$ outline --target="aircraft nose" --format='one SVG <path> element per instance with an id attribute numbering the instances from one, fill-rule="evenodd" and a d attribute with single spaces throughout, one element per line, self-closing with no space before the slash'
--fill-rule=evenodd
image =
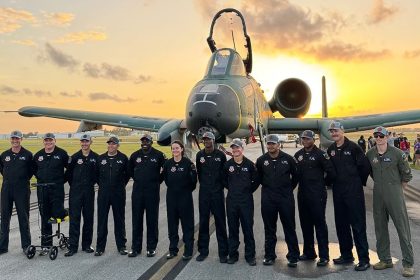
<path id="1" fill-rule="evenodd" d="M 186 118 L 186 124 L 188 129 L 195 134 L 198 134 L 199 129 L 203 127 L 211 127 L 218 131 L 219 135 L 228 135 L 234 132 L 239 127 L 240 121 L 240 110 L 238 98 L 235 92 L 229 86 L 221 84 L 207 84 L 205 85 L 199 85 L 194 88 L 187 103 Z"/>

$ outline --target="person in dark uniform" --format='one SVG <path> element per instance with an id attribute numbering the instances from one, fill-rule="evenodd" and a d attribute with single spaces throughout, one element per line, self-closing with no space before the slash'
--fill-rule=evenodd
<path id="1" fill-rule="evenodd" d="M 268 152 L 257 159 L 256 165 L 261 183 L 262 187 L 261 200 L 261 211 L 264 224 L 265 236 L 265 255 L 263 265 L 273 265 L 277 257 L 275 253 L 277 238 L 276 234 L 277 228 L 277 220 L 279 215 L 283 227 L 285 238 L 288 248 L 287 258 L 289 267 L 296 267 L 298 262 L 299 252 L 298 241 L 296 233 L 295 212 L 295 203 L 293 191 L 297 184 L 297 170 L 296 163 L 293 157 L 280 150 L 280 139 L 276 134 L 271 134 L 266 137 L 267 148 Z"/>
<path id="2" fill-rule="evenodd" d="M 30 186 L 29 181 L 33 174 L 32 163 L 33 154 L 20 145 L 23 138 L 21 131 L 13 131 L 10 136 L 11 148 L 3 152 L 0 156 L 0 172 L 3 177 L 3 181 L 1 191 L 1 217 L 0 240 L 0 254 L 7 253 L 8 251 L 10 223 L 14 201 L 18 218 L 21 241 L 21 245 L 24 252 L 31 243 L 31 237 L 29 223 Z"/>
<path id="3" fill-rule="evenodd" d="M 363 135 L 361 135 L 360 138 L 359 138 L 357 143 L 364 153 L 366 153 L 366 140 L 365 140 Z"/>
<path id="4" fill-rule="evenodd" d="M 336 173 L 335 179 L 332 183 L 336 230 L 339 242 L 341 256 L 332 260 L 336 264 L 342 264 L 353 263 L 354 260 L 352 251 L 353 245 L 353 237 L 357 252 L 359 261 L 355 268 L 356 271 L 366 271 L 370 266 L 369 249 L 366 232 L 366 213 L 363 186 L 365 185 L 371 170 L 370 164 L 365 154 L 359 146 L 344 136 L 344 127 L 340 122 L 332 121 L 329 127 L 330 134 L 335 143 L 331 144 L 327 151 Z"/>
<path id="5" fill-rule="evenodd" d="M 141 148 L 130 156 L 129 163 L 129 174 L 134 180 L 132 195 L 132 249 L 128 255 L 130 257 L 135 257 L 141 253 L 143 232 L 143 220 L 144 212 L 146 212 L 147 238 L 147 256 L 152 257 L 156 255 L 156 249 L 158 241 L 158 224 L 159 212 L 160 190 L 160 185 L 162 181 L 161 172 L 166 158 L 164 154 L 152 147 L 153 141 L 151 135 L 145 134 L 140 138 L 141 144 Z"/>
<path id="6" fill-rule="evenodd" d="M 183 260 L 187 261 L 192 258 L 194 238 L 194 208 L 192 194 L 196 187 L 197 181 L 197 174 L 195 166 L 188 158 L 184 157 L 184 146 L 181 142 L 176 140 L 171 145 L 172 153 L 173 157 L 165 162 L 162 173 L 167 189 L 166 201 L 167 207 L 168 234 L 170 243 L 169 246 L 169 252 L 165 258 L 171 259 L 178 255 L 178 245 L 179 239 L 178 232 L 178 226 L 180 220 L 183 234 L 183 241 L 185 245 Z"/>
<path id="7" fill-rule="evenodd" d="M 38 200 L 40 204 L 41 224 L 41 233 L 43 236 L 48 235 L 52 235 L 52 224 L 56 218 L 64 218 L 68 215 L 68 211 L 64 207 L 64 184 L 66 181 L 65 170 L 68 165 L 69 157 L 66 151 L 56 146 L 56 141 L 54 133 L 46 133 L 43 138 L 44 148 L 36 153 L 33 158 L 34 166 L 34 172 L 38 184 L 52 184 L 47 186 L 37 186 L 37 192 Z M 52 246 L 52 238 L 41 237 L 41 246 Z M 46 255 L 48 251 L 44 250 L 39 254 Z"/>
<path id="8" fill-rule="evenodd" d="M 94 212 L 94 201 L 95 195 L 94 186 L 96 182 L 96 165 L 98 157 L 98 154 L 92 151 L 90 147 L 92 142 L 91 137 L 87 134 L 83 134 L 80 139 L 81 150 L 71 156 L 70 162 L 66 174 L 70 186 L 69 201 L 70 222 L 69 235 L 69 250 L 64 254 L 67 257 L 74 255 L 78 250 L 80 231 L 80 224 L 82 214 L 83 216 L 82 250 L 88 253 L 93 253 L 94 249 L 91 247 L 93 234 Z"/>
<path id="9" fill-rule="evenodd" d="M 326 186 L 330 180 L 333 180 L 335 176 L 335 170 L 331 163 L 327 154 L 322 151 L 314 145 L 315 137 L 315 133 L 310 130 L 305 130 L 301 136 L 303 148 L 296 153 L 294 157 L 297 162 L 299 183 L 298 194 L 298 202 L 299 214 L 304 241 L 303 254 L 298 258 L 301 260 L 313 260 L 317 257 L 314 246 L 314 228 L 315 228 L 318 245 L 319 260 L 316 266 L 326 266 L 329 261 L 328 234 L 328 228 L 326 222 L 325 215 L 327 196 Z"/>
<path id="10" fill-rule="evenodd" d="M 223 174 L 223 168 L 226 161 L 226 157 L 224 153 L 219 150 L 215 149 L 215 135 L 211 132 L 205 132 L 202 137 L 205 148 L 197 153 L 196 158 L 196 162 L 198 177 L 200 183 L 199 202 L 200 223 L 198 241 L 198 250 L 200 253 L 195 260 L 202 261 L 209 255 L 209 242 L 210 238 L 209 231 L 210 212 L 214 217 L 218 245 L 219 259 L 221 263 L 227 263 L 228 247 L 225 207 L 224 187 L 222 178 Z"/>
<path id="11" fill-rule="evenodd" d="M 243 231 L 245 246 L 245 259 L 250 266 L 256 266 L 255 251 L 255 243 L 253 231 L 254 204 L 253 197 L 253 193 L 259 186 L 258 174 L 254 163 L 243 155 L 244 145 L 241 139 L 236 138 L 232 141 L 230 146 L 232 150 L 233 157 L 224 164 L 224 179 L 227 181 L 224 184 L 228 190 L 226 205 L 229 230 L 229 254 L 228 263 L 233 264 L 238 261 L 239 235 L 239 226 L 241 225 Z"/>
<path id="12" fill-rule="evenodd" d="M 112 207 L 114 222 L 114 231 L 117 248 L 121 255 L 127 255 L 126 244 L 125 218 L 126 188 L 129 178 L 128 169 L 128 160 L 127 156 L 118 150 L 120 141 L 117 137 L 113 136 L 107 141 L 108 147 L 108 151 L 98 157 L 96 168 L 98 185 L 99 185 L 97 202 L 98 210 L 97 242 L 95 256 L 99 256 L 103 255 L 106 246 L 108 230 L 108 216 L 110 207 Z"/>

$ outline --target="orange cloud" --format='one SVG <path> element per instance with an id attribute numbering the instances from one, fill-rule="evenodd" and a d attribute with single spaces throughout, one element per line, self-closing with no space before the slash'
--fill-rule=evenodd
<path id="1" fill-rule="evenodd" d="M 420 49 L 416 49 L 418 50 L 409 51 L 405 51 L 404 54 L 404 58 L 410 59 L 419 57 L 420 55 Z"/>
<path id="2" fill-rule="evenodd" d="M 21 28 L 23 23 L 27 22 L 31 23 L 35 23 L 36 22 L 36 18 L 30 12 L 23 10 L 16 10 L 12 8 L 0 8 L 0 34 L 3 33 L 10 33 L 15 31 Z"/>
<path id="3" fill-rule="evenodd" d="M 13 40 L 12 43 L 20 45 L 29 46 L 36 46 L 36 44 L 33 40 L 29 39 L 25 39 L 23 40 Z"/>
<path id="4" fill-rule="evenodd" d="M 58 26 L 66 25 L 70 25 L 70 24 L 74 19 L 74 14 L 70 13 L 59 12 L 57 13 L 49 13 L 43 12 L 43 15 L 46 20 L 47 24 Z"/>
<path id="5" fill-rule="evenodd" d="M 103 41 L 107 39 L 107 35 L 105 33 L 96 31 L 86 31 L 84 32 L 74 32 L 67 34 L 64 36 L 60 38 L 55 40 L 56 43 L 62 43 L 60 44 L 67 43 L 83 43 L 89 41 Z"/>
<path id="6" fill-rule="evenodd" d="M 384 1 L 382 0 L 374 0 L 373 6 L 368 17 L 368 23 L 373 24 L 377 24 L 388 19 L 398 12 L 398 8 L 397 8 L 393 6 L 385 6 Z"/>

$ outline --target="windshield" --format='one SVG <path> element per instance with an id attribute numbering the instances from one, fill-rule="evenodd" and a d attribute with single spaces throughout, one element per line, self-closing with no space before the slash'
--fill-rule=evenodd
<path id="1" fill-rule="evenodd" d="M 206 72 L 206 76 L 212 75 L 210 76 L 219 75 L 224 75 L 228 74 L 231 75 L 235 75 L 246 76 L 245 68 L 242 60 L 239 54 L 229 49 L 222 49 L 215 52 L 212 56 L 209 62 Z M 228 69 L 230 64 L 230 70 Z"/>

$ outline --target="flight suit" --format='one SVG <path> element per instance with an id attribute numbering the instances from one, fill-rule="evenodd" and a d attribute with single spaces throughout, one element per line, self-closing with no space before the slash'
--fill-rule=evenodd
<path id="1" fill-rule="evenodd" d="M 1 217 L 0 240 L 0 251 L 7 251 L 9 242 L 10 221 L 13 208 L 13 201 L 15 204 L 19 223 L 19 227 L 21 239 L 21 245 L 24 250 L 31 244 L 31 237 L 29 223 L 30 186 L 29 181 L 33 174 L 32 161 L 33 156 L 31 152 L 22 147 L 18 153 L 13 153 L 11 149 L 4 151 L 0 157 L 0 172 L 3 177 L 3 181 L 1 191 Z"/>
<path id="2" fill-rule="evenodd" d="M 82 246 L 82 251 L 90 248 L 92 242 L 94 217 L 94 201 L 95 195 L 94 186 L 96 182 L 96 165 L 98 157 L 98 154 L 92 151 L 86 156 L 83 155 L 82 150 L 72 155 L 66 174 L 70 186 L 69 201 L 70 222 L 69 237 L 70 250 L 77 252 L 78 248 L 80 232 L 80 225 L 81 217 L 83 214 Z"/>
<path id="3" fill-rule="evenodd" d="M 56 218 L 64 218 L 67 214 L 64 208 L 64 184 L 66 181 L 65 170 L 68 165 L 69 157 L 66 151 L 56 146 L 51 153 L 46 153 L 44 149 L 41 150 L 35 154 L 33 158 L 34 168 L 34 173 L 37 179 L 37 184 L 45 184 L 50 183 L 54 185 L 46 186 L 37 186 L 37 192 L 38 200 L 41 217 L 41 233 L 43 236 L 48 235 L 52 235 L 52 225 L 48 221 L 51 217 Z M 41 244 L 44 246 L 52 246 L 52 238 L 41 237 Z"/>
<path id="4" fill-rule="evenodd" d="M 143 227 L 143 217 L 145 211 L 146 213 L 147 237 L 147 250 L 152 251 L 156 249 L 158 241 L 158 229 L 159 207 L 160 196 L 161 170 L 165 161 L 165 157 L 163 153 L 152 147 L 149 153 L 144 153 L 141 149 L 135 152 L 130 156 L 129 165 L 129 174 L 134 180 L 132 195 L 132 251 L 140 252 L 142 247 Z"/>
<path id="5" fill-rule="evenodd" d="M 391 262 L 390 245 L 388 226 L 389 216 L 392 219 L 398 233 L 403 259 L 403 266 L 412 267 L 414 262 L 413 251 L 410 229 L 404 196 L 402 186 L 402 182 L 409 182 L 412 178 L 411 170 L 408 163 L 406 154 L 397 148 L 388 145 L 386 152 L 381 155 L 375 146 L 366 153 L 372 167 L 372 171 L 371 175 L 374 181 L 373 198 L 373 214 L 375 226 L 377 252 L 380 260 L 388 263 Z"/>
<path id="6" fill-rule="evenodd" d="M 359 146 L 345 137 L 344 144 L 338 148 L 336 143 L 331 144 L 327 151 L 336 173 L 335 179 L 332 183 L 336 230 L 339 243 L 341 256 L 345 259 L 352 259 L 353 237 L 360 263 L 369 263 L 369 250 L 366 233 L 366 213 L 363 186 L 366 182 L 371 170 L 369 161 Z"/>
<path id="7" fill-rule="evenodd" d="M 196 156 L 196 162 L 198 177 L 200 183 L 199 200 L 199 208 L 200 218 L 198 242 L 198 251 L 203 255 L 209 255 L 209 242 L 210 238 L 209 231 L 209 226 L 210 212 L 214 216 L 218 246 L 219 257 L 226 257 L 228 254 L 228 244 L 226 224 L 225 202 L 223 180 L 222 181 L 223 172 L 223 168 L 226 161 L 226 157 L 224 153 L 216 149 L 211 153 L 207 153 L 203 150 L 199 151 Z"/>
<path id="8" fill-rule="evenodd" d="M 277 220 L 279 215 L 282 224 L 288 249 L 287 258 L 293 260 L 297 260 L 299 256 L 299 252 L 298 241 L 296 233 L 295 212 L 295 203 L 293 191 L 297 184 L 297 170 L 296 163 L 293 157 L 281 151 L 277 157 L 273 158 L 267 153 L 258 158 L 256 164 L 262 187 L 261 198 L 261 211 L 264 224 L 265 234 L 265 259 L 269 260 L 277 258 L 275 250 L 277 239 L 276 230 L 277 232 Z"/>
<path id="9" fill-rule="evenodd" d="M 318 243 L 318 249 L 319 257 L 325 259 L 329 260 L 328 235 L 328 228 L 326 222 L 325 215 L 327 196 L 326 186 L 335 176 L 335 171 L 329 159 L 328 155 L 315 146 L 308 152 L 303 148 L 296 153 L 294 157 L 297 162 L 298 176 L 299 180 L 298 197 L 298 202 L 299 214 L 304 241 L 303 253 L 310 258 L 316 258 L 314 243 L 314 226 Z M 326 172 L 326 177 L 323 176 Z"/>
<path id="10" fill-rule="evenodd" d="M 106 246 L 108 230 L 108 216 L 110 207 L 112 207 L 114 222 L 114 233 L 117 247 L 119 251 L 125 247 L 126 243 L 125 218 L 126 188 L 129 179 L 128 168 L 128 160 L 127 156 L 119 151 L 118 150 L 116 155 L 110 156 L 106 153 L 99 156 L 96 166 L 97 178 L 97 182 L 99 186 L 97 202 L 98 210 L 97 242 L 96 249 L 97 252 L 104 252 Z"/>
<path id="11" fill-rule="evenodd" d="M 245 247 L 245 259 L 248 261 L 255 259 L 255 241 L 253 231 L 254 204 L 253 197 L 253 193 L 259 186 L 258 174 L 254 163 L 245 157 L 243 157 L 243 161 L 239 164 L 235 162 L 233 158 L 227 161 L 224 166 L 224 180 L 226 180 L 225 186 L 228 190 L 226 201 L 226 206 L 229 230 L 229 258 L 236 259 L 238 258 L 239 238 L 239 226 L 241 225 L 244 237 Z"/>
<path id="12" fill-rule="evenodd" d="M 179 238 L 178 233 L 178 227 L 180 220 L 183 234 L 183 241 L 185 245 L 184 256 L 192 256 L 194 239 L 194 210 L 192 192 L 196 187 L 197 177 L 196 169 L 193 163 L 186 157 L 182 157 L 182 158 L 178 163 L 172 158 L 165 162 L 162 174 L 167 188 L 166 202 L 167 206 L 168 234 L 170 242 L 169 247 L 170 253 L 177 254 L 179 250 L 178 247 Z"/>

